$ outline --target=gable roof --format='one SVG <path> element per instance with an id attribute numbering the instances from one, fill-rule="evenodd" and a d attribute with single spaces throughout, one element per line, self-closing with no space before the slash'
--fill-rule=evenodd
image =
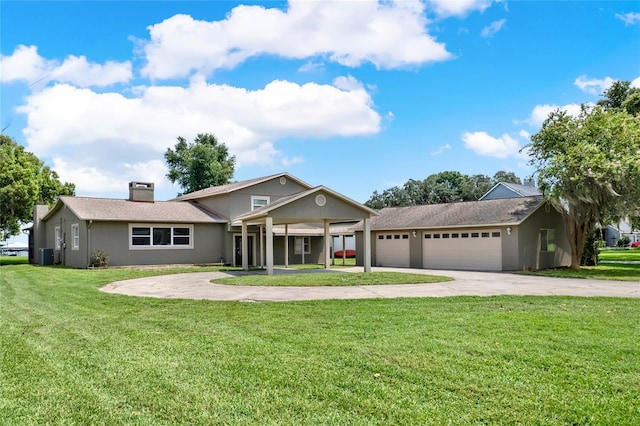
<path id="1" fill-rule="evenodd" d="M 114 221 L 157 222 L 188 223 L 225 223 L 229 221 L 222 216 L 206 210 L 193 203 L 170 201 L 138 202 L 121 199 L 112 199 L 81 197 L 61 196 L 55 206 L 43 217 L 45 221 L 64 206 L 68 208 L 81 220 Z"/>
<path id="2" fill-rule="evenodd" d="M 377 215 L 378 212 L 326 187 L 322 186 L 318 186 L 301 192 L 280 198 L 270 203 L 255 210 L 245 213 L 233 218 L 234 223 L 240 220 L 250 220 L 268 216 L 269 212 L 308 196 L 317 192 L 324 192 L 344 202 L 372 215 Z"/>
<path id="3" fill-rule="evenodd" d="M 514 194 L 514 197 L 523 197 L 538 196 L 542 194 L 539 188 L 532 186 L 513 183 L 507 182 L 498 182 L 488 191 L 479 198 L 479 200 L 482 200 L 494 191 L 497 187 L 503 187 L 510 191 Z"/>
<path id="4" fill-rule="evenodd" d="M 373 230 L 444 228 L 457 227 L 492 226 L 499 225 L 503 226 L 520 224 L 543 204 L 543 199 L 540 195 L 536 197 L 525 197 L 428 205 L 401 207 L 390 207 L 382 209 L 379 216 L 372 219 L 371 226 Z"/>
<path id="5" fill-rule="evenodd" d="M 229 193 L 260 184 L 267 181 L 284 177 L 295 182 L 308 189 L 312 187 L 310 185 L 291 175 L 285 172 L 263 177 L 256 178 L 207 188 L 180 196 L 171 201 L 184 201 L 209 197 L 216 196 Z"/>

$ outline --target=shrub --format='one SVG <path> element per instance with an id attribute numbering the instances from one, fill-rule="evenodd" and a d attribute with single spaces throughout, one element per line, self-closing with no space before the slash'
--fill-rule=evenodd
<path id="1" fill-rule="evenodd" d="M 101 250 L 96 250 L 98 251 L 93 251 L 91 254 L 90 265 L 92 267 L 105 267 L 107 266 L 109 261 L 109 257 L 106 252 L 105 252 Z"/>
<path id="2" fill-rule="evenodd" d="M 626 236 L 622 236 L 617 242 L 617 246 L 620 247 L 626 247 L 630 245 L 630 238 Z"/>

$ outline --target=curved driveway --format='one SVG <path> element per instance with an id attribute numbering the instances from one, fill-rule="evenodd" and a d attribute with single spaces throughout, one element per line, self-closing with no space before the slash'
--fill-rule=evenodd
<path id="1" fill-rule="evenodd" d="M 388 271 L 451 276 L 453 281 L 428 284 L 417 284 L 323 287 L 234 286 L 214 284 L 210 281 L 233 275 L 221 272 L 203 272 L 156 276 L 116 282 L 103 286 L 100 290 L 109 293 L 161 298 L 200 299 L 223 301 L 298 301 L 303 300 L 426 297 L 513 295 L 611 297 L 640 297 L 640 282 L 633 282 L 542 277 L 505 273 L 382 268 L 373 268 L 374 271 Z M 326 271 L 321 270 L 299 271 L 276 269 L 276 273 L 284 274 L 295 273 L 339 273 L 362 272 L 362 268 L 354 268 Z"/>

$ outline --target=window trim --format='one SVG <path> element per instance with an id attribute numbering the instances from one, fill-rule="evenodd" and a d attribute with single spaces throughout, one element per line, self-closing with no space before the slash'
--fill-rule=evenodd
<path id="1" fill-rule="evenodd" d="M 194 249 L 194 224 L 175 224 L 153 223 L 129 223 L 128 239 L 129 249 L 132 250 L 175 250 Z M 161 245 L 153 245 L 153 228 L 169 228 L 171 244 Z M 149 228 L 149 235 L 150 245 L 133 245 L 133 228 Z M 185 228 L 189 229 L 189 244 L 174 244 L 175 238 L 174 229 L 178 228 Z M 181 235 L 178 237 L 185 237 Z"/>
<path id="2" fill-rule="evenodd" d="M 294 241 L 294 255 L 301 255 L 303 254 L 298 242 L 302 240 L 302 246 L 304 249 L 304 254 L 311 254 L 311 237 L 309 236 L 295 236 Z M 306 242 L 307 244 L 304 243 Z"/>
<path id="3" fill-rule="evenodd" d="M 55 250 L 61 250 L 62 244 L 62 238 L 61 227 L 59 226 L 55 226 L 54 231 L 54 244 Z"/>
<path id="4" fill-rule="evenodd" d="M 557 244 L 556 240 L 555 229 L 543 228 L 539 230 L 539 237 L 540 245 L 539 249 L 541 253 L 555 253 L 557 249 Z M 543 231 L 544 233 L 544 241 L 543 238 Z"/>
<path id="5" fill-rule="evenodd" d="M 251 198 L 251 211 L 253 211 L 264 206 L 269 204 L 270 202 L 270 196 L 266 196 L 252 195 Z M 265 205 L 260 205 L 256 206 L 254 202 L 259 200 L 262 201 L 266 201 Z"/>
<path id="6" fill-rule="evenodd" d="M 72 250 L 79 250 L 80 248 L 80 228 L 78 223 L 76 223 L 71 225 L 72 243 Z"/>

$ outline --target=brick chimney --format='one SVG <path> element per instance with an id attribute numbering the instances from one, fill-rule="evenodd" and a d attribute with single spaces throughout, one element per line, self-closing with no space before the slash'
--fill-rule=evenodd
<path id="1" fill-rule="evenodd" d="M 154 202 L 154 183 L 138 182 L 129 182 L 129 201 L 144 202 Z"/>

